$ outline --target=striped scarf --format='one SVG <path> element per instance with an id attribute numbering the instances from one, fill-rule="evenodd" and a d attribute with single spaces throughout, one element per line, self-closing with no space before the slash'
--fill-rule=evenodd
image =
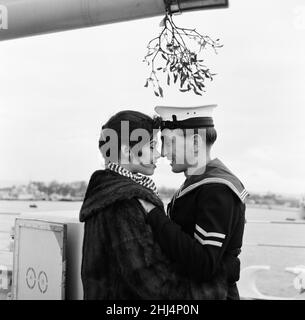
<path id="1" fill-rule="evenodd" d="M 142 175 L 138 173 L 133 173 L 119 165 L 119 164 L 114 163 L 110 162 L 106 165 L 108 169 L 117 173 L 123 176 L 127 177 L 131 179 L 142 186 L 147 188 L 151 190 L 159 197 L 158 191 L 156 186 L 152 179 L 144 175 Z"/>

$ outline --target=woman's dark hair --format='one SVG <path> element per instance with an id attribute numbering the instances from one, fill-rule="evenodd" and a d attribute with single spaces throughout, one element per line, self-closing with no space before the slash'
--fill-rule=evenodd
<path id="1" fill-rule="evenodd" d="M 158 123 L 153 119 L 149 116 L 143 113 L 136 111 L 129 110 L 125 110 L 119 112 L 114 115 L 102 126 L 102 130 L 111 129 L 115 131 L 117 136 L 117 145 L 118 157 L 121 149 L 122 141 L 121 133 L 122 127 L 122 121 L 128 122 L 129 128 L 129 147 L 132 147 L 141 141 L 141 137 L 136 141 L 131 141 L 130 136 L 133 131 L 137 129 L 145 129 L 149 134 L 151 138 L 153 136 L 154 130 L 158 128 Z M 105 159 L 110 157 L 109 152 L 111 150 L 103 150 L 103 145 L 110 141 L 110 136 L 109 139 L 99 139 L 99 147 Z M 138 155 L 141 156 L 141 154 Z"/>

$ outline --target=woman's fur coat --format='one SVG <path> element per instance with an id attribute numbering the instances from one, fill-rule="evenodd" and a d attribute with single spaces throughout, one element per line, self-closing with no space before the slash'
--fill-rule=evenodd
<path id="1" fill-rule="evenodd" d="M 80 221 L 85 222 L 85 226 L 81 275 L 84 289 L 84 299 L 201 299 L 226 299 L 225 279 L 215 279 L 210 283 L 196 283 L 175 273 L 171 262 L 164 256 L 159 246 L 154 240 L 152 230 L 145 220 L 145 212 L 137 199 L 141 198 L 151 202 L 158 207 L 163 208 L 161 200 L 150 190 L 140 185 L 128 178 L 108 170 L 99 170 L 92 174 L 80 213 Z"/>

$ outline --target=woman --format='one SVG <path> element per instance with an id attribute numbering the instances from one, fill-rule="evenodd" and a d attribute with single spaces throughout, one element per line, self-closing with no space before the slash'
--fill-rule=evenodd
<path id="1" fill-rule="evenodd" d="M 184 277 L 180 276 L 174 272 L 175 268 L 162 253 L 160 247 L 155 241 L 150 227 L 145 220 L 145 211 L 138 199 L 146 200 L 163 210 L 163 204 L 158 196 L 156 186 L 148 176 L 153 174 L 156 166 L 156 162 L 160 155 L 157 150 L 156 125 L 153 119 L 142 113 L 128 110 L 117 113 L 103 126 L 99 146 L 106 163 L 106 170 L 98 170 L 92 174 L 80 213 L 80 221 L 85 222 L 82 265 L 82 279 L 84 291 L 84 299 L 226 299 L 226 293 L 218 278 L 217 283 L 207 283 L 197 284 Z"/>

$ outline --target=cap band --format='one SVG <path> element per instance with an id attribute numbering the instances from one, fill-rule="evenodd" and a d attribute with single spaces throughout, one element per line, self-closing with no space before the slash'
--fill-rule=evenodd
<path id="1" fill-rule="evenodd" d="M 214 127 L 213 118 L 211 117 L 196 117 L 198 118 L 193 118 L 180 121 L 162 121 L 161 124 L 161 130 L 166 129 L 174 130 L 175 129 L 188 129 L 203 128 Z"/>

